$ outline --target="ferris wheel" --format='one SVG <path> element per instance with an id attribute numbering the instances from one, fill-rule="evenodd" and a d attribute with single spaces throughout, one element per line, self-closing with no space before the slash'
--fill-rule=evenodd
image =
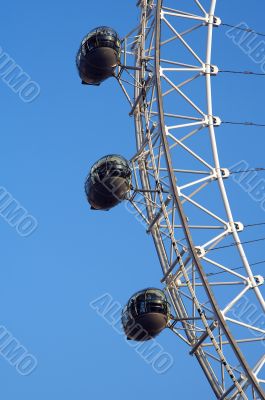
<path id="1" fill-rule="evenodd" d="M 197 359 L 217 399 L 264 399 L 265 370 L 264 279 L 262 275 L 253 272 L 244 249 L 240 234 L 245 230 L 244 221 L 234 220 L 225 185 L 231 174 L 228 167 L 220 164 L 215 131 L 221 129 L 222 121 L 213 111 L 212 79 L 218 79 L 219 68 L 212 61 L 212 46 L 214 31 L 221 25 L 221 19 L 215 15 L 216 0 L 189 0 L 182 2 L 171 0 L 139 0 L 137 5 L 140 12 L 138 25 L 121 41 L 115 31 L 107 27 L 99 27 L 89 33 L 82 42 L 77 57 L 77 64 L 82 83 L 97 85 L 108 77 L 115 76 L 130 106 L 130 115 L 134 117 L 136 145 L 130 160 L 114 154 L 102 158 L 92 167 L 85 186 L 87 197 L 92 209 L 107 210 L 124 200 L 129 201 L 146 225 L 147 233 L 152 236 L 162 271 L 163 291 L 152 288 L 136 293 L 130 300 L 123 312 L 123 325 L 128 338 L 134 340 L 146 340 L 160 333 L 166 326 L 187 345 L 187 352 Z M 142 326 L 147 335 L 139 334 L 136 328 L 129 329 L 132 319 Z M 249 309 L 255 310 L 257 318 L 250 320 Z"/>

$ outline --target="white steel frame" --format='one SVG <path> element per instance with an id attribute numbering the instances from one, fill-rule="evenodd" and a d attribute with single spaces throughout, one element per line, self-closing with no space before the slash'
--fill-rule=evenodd
<path id="1" fill-rule="evenodd" d="M 215 16 L 216 0 L 211 1 L 208 11 L 201 0 L 187 0 L 186 4 L 192 3 L 198 12 L 187 12 L 163 5 L 163 0 L 139 0 L 140 24 L 126 36 L 123 42 L 123 55 L 122 66 L 118 68 L 117 79 L 131 107 L 130 115 L 134 115 L 137 150 L 131 161 L 134 179 L 134 185 L 129 200 L 146 225 L 148 233 L 152 235 L 163 273 L 162 280 L 172 306 L 172 319 L 168 327 L 190 347 L 189 353 L 196 357 L 218 399 L 264 399 L 265 367 L 264 345 L 265 341 L 264 313 L 265 305 L 262 293 L 264 278 L 253 274 L 238 233 L 244 231 L 244 225 L 233 218 L 224 182 L 230 175 L 229 170 L 220 166 L 214 127 L 221 125 L 221 119 L 213 115 L 211 79 L 218 74 L 218 67 L 211 64 L 213 29 L 222 22 Z M 165 49 L 173 43 L 181 44 L 196 61 L 174 60 L 171 52 L 164 58 Z M 205 111 L 184 89 L 199 81 L 203 83 L 206 103 Z M 189 40 L 190 36 L 202 29 L 207 31 L 206 44 L 200 56 Z M 193 147 L 193 140 L 208 131 L 209 155 L 203 155 Z M 229 248 L 229 265 L 224 261 L 218 248 L 219 243 L 230 245 L 232 239 L 235 245 Z M 177 163 L 184 158 L 195 160 L 200 167 L 183 167 Z M 177 98 L 189 105 L 191 112 L 182 114 Z M 218 201 L 219 208 L 209 207 L 209 198 Z M 254 309 L 259 318 L 252 320 L 247 312 Z M 235 269 L 239 262 L 243 268 L 243 273 Z M 193 221 L 198 214 L 199 223 Z M 172 5 L 178 1 L 168 0 Z M 185 19 L 184 30 L 180 30 Z M 249 303 L 241 305 L 242 300 Z M 191 221 L 187 216 L 191 212 Z"/>

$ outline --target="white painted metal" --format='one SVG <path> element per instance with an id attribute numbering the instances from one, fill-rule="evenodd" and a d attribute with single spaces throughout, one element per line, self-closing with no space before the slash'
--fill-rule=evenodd
<path id="1" fill-rule="evenodd" d="M 175 314 L 170 326 L 174 333 L 190 347 L 190 353 L 195 355 L 218 399 L 252 399 L 265 398 L 263 388 L 265 332 L 263 328 L 265 304 L 262 293 L 264 280 L 253 274 L 238 233 L 244 230 L 244 224 L 234 221 L 224 182 L 230 175 L 228 170 L 220 165 L 214 127 L 221 126 L 221 119 L 213 115 L 211 79 L 218 74 L 218 67 L 213 65 L 211 61 L 213 29 L 221 23 L 215 15 L 216 0 L 211 0 L 208 12 L 207 1 L 187 0 L 183 3 L 183 8 L 190 7 L 190 11 L 174 9 L 175 0 L 165 0 L 165 5 L 159 0 L 139 0 L 141 24 L 127 36 L 124 42 L 124 64 L 134 63 L 134 73 L 120 67 L 117 79 L 131 107 L 131 113 L 134 117 L 137 149 L 131 160 L 134 178 L 134 189 L 129 200 L 135 210 L 139 214 L 152 235 L 162 269 L 164 283 Z M 207 30 L 205 44 L 201 41 L 201 48 L 205 47 L 205 53 L 196 49 L 189 38 L 203 30 Z M 201 84 L 201 97 L 205 90 L 206 110 L 198 101 L 198 97 L 186 89 L 197 83 Z M 225 243 L 227 248 L 232 241 L 233 246 L 224 261 L 217 243 Z M 189 57 L 179 52 L 182 59 L 175 60 L 172 45 L 183 46 Z M 201 137 L 202 148 L 209 143 L 208 153 L 197 146 Z M 258 313 L 252 321 L 251 313 Z M 237 268 L 242 268 L 244 272 L 238 272 Z M 216 229 L 222 230 L 217 236 Z M 216 227 L 216 219 L 220 225 Z"/>

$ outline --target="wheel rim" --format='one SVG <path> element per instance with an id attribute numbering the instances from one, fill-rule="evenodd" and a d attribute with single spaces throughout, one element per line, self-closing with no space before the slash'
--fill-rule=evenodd
<path id="1" fill-rule="evenodd" d="M 257 282 L 257 277 L 253 275 L 238 234 L 243 225 L 234 221 L 223 181 L 229 174 L 226 168 L 220 168 L 214 126 L 219 124 L 218 118 L 214 117 L 212 109 L 211 79 L 215 69 L 211 64 L 212 34 L 214 25 L 218 25 L 218 20 L 214 17 L 216 1 L 211 1 L 208 13 L 199 1 L 195 1 L 199 13 L 195 14 L 163 7 L 162 0 L 158 0 L 156 6 L 151 1 L 140 1 L 141 22 L 136 32 L 136 39 L 131 46 L 124 40 L 125 51 L 129 49 L 128 54 L 135 54 L 135 71 L 133 77 L 134 94 L 130 95 L 126 85 L 122 85 L 131 106 L 135 124 L 137 151 L 132 160 L 135 182 L 135 190 L 130 200 L 132 205 L 140 214 L 147 225 L 147 231 L 152 234 L 163 273 L 163 281 L 174 309 L 176 321 L 172 322 L 171 329 L 190 346 L 190 353 L 196 356 L 217 398 L 222 399 L 255 398 L 256 394 L 265 399 L 260 376 L 265 360 L 262 344 L 264 333 L 261 320 L 251 327 L 242 314 L 237 319 L 230 316 L 245 297 L 251 293 L 251 300 L 263 313 L 264 302 L 260 287 L 263 282 Z M 183 37 L 199 29 L 194 26 L 180 34 L 178 29 L 182 19 L 206 25 L 201 28 L 207 30 L 205 63 Z M 175 41 L 179 41 L 200 64 L 195 66 L 183 61 L 176 63 L 171 57 L 171 49 L 166 63 L 160 49 Z M 244 268 L 244 274 L 235 272 L 232 259 L 230 266 L 220 261 L 220 256 L 212 257 L 210 251 L 217 250 L 218 243 L 226 244 L 230 237 L 237 243 L 231 250 Z M 205 113 L 182 89 L 197 80 L 206 81 L 205 99 L 207 104 Z M 190 147 L 191 140 L 207 130 L 211 153 L 211 161 Z M 172 114 L 169 106 L 172 102 L 171 93 L 176 94 L 193 108 L 193 115 Z M 203 167 L 203 171 L 195 170 L 180 170 L 177 156 L 180 149 Z M 222 211 L 202 203 L 200 195 L 213 186 L 213 199 L 218 192 L 218 205 L 222 203 Z M 170 76 L 184 74 L 184 81 L 175 83 Z M 165 27 L 176 37 L 165 38 L 163 31 Z M 208 219 L 219 221 L 219 226 L 209 225 Z M 217 292 L 226 289 L 227 300 Z M 201 225 L 192 224 L 197 214 Z M 250 358 L 254 348 L 256 360 Z M 145 207 L 139 207 L 144 198 Z M 189 188 L 194 190 L 190 193 L 184 193 Z M 168 19 L 172 17 L 175 21 L 174 25 Z M 213 235 L 217 228 L 222 232 Z M 211 277 L 218 275 L 218 282 Z M 187 79 L 187 73 L 194 75 Z M 188 222 L 187 214 L 192 217 Z M 207 217 L 204 223 L 203 214 Z M 198 115 L 194 117 L 194 109 Z"/>

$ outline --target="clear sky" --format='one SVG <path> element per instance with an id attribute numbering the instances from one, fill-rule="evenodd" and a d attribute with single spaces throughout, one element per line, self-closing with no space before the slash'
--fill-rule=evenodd
<path id="1" fill-rule="evenodd" d="M 145 234 L 145 229 L 121 205 L 107 213 L 90 212 L 83 190 L 84 179 L 92 163 L 105 154 L 120 153 L 129 158 L 135 150 L 133 120 L 128 116 L 129 108 L 116 83 L 109 80 L 97 89 L 81 85 L 75 68 L 75 57 L 81 38 L 92 28 L 99 25 L 111 25 L 123 36 L 136 24 L 138 15 L 134 1 L 50 1 L 15 0 L 2 4 L 1 37 L 0 46 L 40 87 L 40 94 L 32 103 L 26 103 L 1 80 L 1 109 L 0 184 L 38 221 L 38 227 L 30 237 L 22 237 L 4 219 L 0 218 L 1 247 L 0 322 L 38 361 L 37 368 L 28 376 L 23 376 L 1 355 L 0 360 L 1 397 L 6 400 L 79 399 L 133 399 L 149 397 L 155 400 L 169 396 L 188 400 L 197 397 L 208 399 L 214 398 L 195 360 L 189 356 L 186 346 L 167 330 L 158 337 L 159 344 L 174 357 L 174 365 L 167 373 L 159 375 L 89 306 L 90 302 L 107 292 L 116 301 L 124 305 L 132 293 L 148 286 L 159 286 L 160 270 L 151 238 Z M 264 77 L 248 77 L 222 74 L 218 76 L 214 85 L 215 114 L 226 120 L 265 122 L 264 105 Z M 251 167 L 264 166 L 264 128 L 253 128 L 222 126 L 218 132 L 218 141 L 223 165 L 228 167 L 241 160 L 246 160 Z M 235 24 L 243 21 L 258 31 L 264 31 L 265 4 L 260 1 L 218 1 L 217 13 L 225 22 Z M 215 31 L 214 50 L 214 63 L 223 69 L 253 70 L 261 73 L 261 66 L 255 63 L 225 36 L 226 28 L 222 27 Z M 231 188 L 232 205 L 239 220 L 250 222 L 265 221 L 265 215 L 260 206 L 233 182 Z M 253 262 L 264 258 L 263 244 L 250 249 L 250 257 Z M 250 234 L 257 237 L 264 236 L 264 228 Z M 176 2 L 180 8 L 183 1 Z"/>

